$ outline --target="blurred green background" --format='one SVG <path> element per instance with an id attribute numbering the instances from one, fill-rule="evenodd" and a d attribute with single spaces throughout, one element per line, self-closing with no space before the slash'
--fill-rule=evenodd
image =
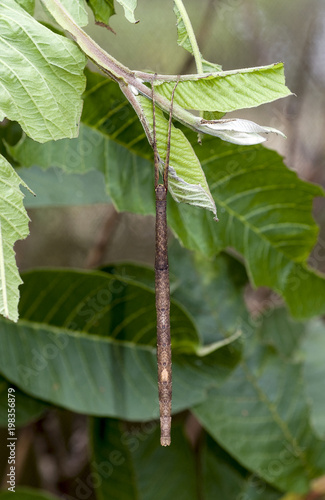
<path id="1" fill-rule="evenodd" d="M 210 0 L 183 0 L 191 18 L 201 51 L 206 59 L 222 65 L 224 70 L 271 64 L 280 61 L 284 62 L 288 87 L 297 95 L 257 108 L 239 112 L 234 115 L 251 119 L 261 124 L 278 128 L 286 134 L 287 139 L 276 137 L 269 140 L 265 146 L 278 150 L 284 157 L 288 168 L 298 171 L 299 177 L 325 186 L 325 2 L 321 0 Z M 15 245 L 20 271 L 42 266 L 91 268 L 113 261 L 131 260 L 150 264 L 154 263 L 154 218 L 149 216 L 142 217 L 127 213 L 117 214 L 112 205 L 105 203 L 104 188 L 90 186 L 88 181 L 79 184 L 70 178 L 80 200 L 79 206 L 69 207 L 62 204 L 67 185 L 66 178 L 56 170 L 53 179 L 53 192 L 47 192 L 47 197 L 59 199 L 57 207 L 29 208 L 31 236 Z M 172 1 L 139 0 L 136 16 L 140 23 L 132 25 L 125 19 L 122 8 L 116 4 L 117 15 L 112 18 L 111 25 L 116 34 L 92 23 L 86 30 L 108 52 L 132 69 L 149 70 L 161 73 L 190 73 L 195 71 L 192 57 L 177 45 L 176 23 Z M 71 435 L 72 462 L 70 473 L 87 463 L 86 419 L 59 410 L 59 419 L 63 419 L 66 436 Z M 311 258 L 312 265 L 325 272 L 325 201 L 317 198 L 314 208 L 315 217 L 321 228 L 319 244 Z M 52 479 L 52 458 L 44 452 L 42 438 L 48 431 L 45 426 L 50 426 L 49 434 L 57 435 L 57 417 L 50 412 L 48 420 L 38 425 L 37 432 L 26 438 L 35 441 L 45 471 L 47 466 Z M 247 294 L 252 309 L 259 309 L 258 300 L 265 308 L 268 291 L 260 290 L 258 295 Z M 91 189 L 102 189 L 103 204 L 83 205 Z M 32 468 L 22 482 L 30 483 L 30 477 L 38 476 Z M 38 180 L 38 190 L 31 184 L 37 195 L 37 201 L 42 199 L 41 185 Z M 38 16 L 45 18 L 39 5 Z M 35 466 L 31 459 L 31 467 Z"/>

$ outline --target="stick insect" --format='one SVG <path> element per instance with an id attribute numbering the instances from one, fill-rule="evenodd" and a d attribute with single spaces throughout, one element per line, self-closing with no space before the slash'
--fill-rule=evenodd
<path id="1" fill-rule="evenodd" d="M 172 114 L 174 95 L 178 82 L 177 82 L 173 90 L 171 98 L 171 105 L 169 117 L 166 156 L 163 174 L 163 184 L 159 184 L 159 164 L 160 160 L 157 147 L 156 124 L 154 87 L 152 82 L 153 126 L 153 142 L 155 174 L 156 214 L 156 224 L 155 228 L 156 242 L 155 265 L 155 283 L 156 303 L 157 325 L 157 353 L 158 375 L 159 409 L 160 407 L 160 425 L 161 433 L 160 442 L 162 446 L 169 446 L 171 442 L 171 416 L 172 394 L 172 370 L 171 347 L 170 324 L 170 292 L 168 258 L 167 223 L 166 211 L 168 184 L 168 173 L 170 153 Z"/>

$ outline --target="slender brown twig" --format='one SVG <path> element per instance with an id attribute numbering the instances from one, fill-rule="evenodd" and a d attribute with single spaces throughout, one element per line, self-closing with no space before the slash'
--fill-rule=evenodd
<path id="1" fill-rule="evenodd" d="M 160 421 L 161 435 L 160 442 L 162 446 L 169 446 L 171 442 L 171 416 L 172 394 L 172 370 L 171 347 L 170 324 L 170 293 L 168 260 L 167 221 L 166 211 L 168 182 L 168 172 L 170 152 L 171 130 L 173 100 L 177 82 L 173 90 L 171 101 L 171 106 L 168 127 L 168 134 L 166 155 L 163 178 L 164 184 L 159 184 L 159 159 L 157 147 L 154 86 L 152 84 L 153 124 L 153 140 L 155 172 L 156 214 L 156 240 L 155 273 L 156 308 L 157 318 L 157 353 L 158 375 L 158 384 L 160 415 Z"/>

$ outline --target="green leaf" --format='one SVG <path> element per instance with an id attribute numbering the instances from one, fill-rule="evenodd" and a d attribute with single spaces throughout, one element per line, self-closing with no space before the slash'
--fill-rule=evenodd
<path id="1" fill-rule="evenodd" d="M 96 21 L 102 23 L 109 25 L 108 24 L 111 16 L 115 14 L 114 1 L 115 0 L 88 0 L 89 5 L 90 7 L 93 11 Z"/>
<path id="2" fill-rule="evenodd" d="M 264 482 L 261 478 L 249 473 L 237 463 L 223 450 L 217 444 L 210 436 L 206 435 L 204 438 L 201 462 L 202 464 L 202 477 L 204 500 L 214 500 L 219 497 L 225 500 L 241 499 L 258 500 L 277 500 L 281 498 L 282 494 L 272 488 Z"/>
<path id="3" fill-rule="evenodd" d="M 35 14 L 34 13 L 35 5 L 35 0 L 16 0 L 16 4 L 17 3 L 31 15 Z"/>
<path id="4" fill-rule="evenodd" d="M 191 145 L 181 130 L 171 125 L 171 140 L 168 188 L 175 201 L 187 203 L 196 206 L 212 211 L 216 217 L 216 209 L 214 201 L 212 197 L 203 171 L 199 161 L 193 150 Z M 156 136 L 158 153 L 163 163 L 165 162 L 168 137 L 168 121 L 164 116 L 162 111 L 156 107 Z M 139 96 L 139 100 L 143 113 L 146 118 L 153 135 L 153 116 L 152 103 L 147 98 Z M 162 173 L 164 167 L 160 164 Z"/>
<path id="5" fill-rule="evenodd" d="M 147 500 L 167 498 L 182 500 L 197 500 L 197 483 L 194 454 L 184 434 L 183 426 L 177 421 L 172 427 L 172 444 L 168 450 L 159 445 L 159 427 L 157 422 L 151 422 L 138 427 L 134 426 L 127 426 L 121 422 L 110 419 L 97 419 L 93 421 L 92 432 L 93 455 L 92 460 L 92 469 L 94 476 L 102 478 L 96 492 L 98 500 L 108 499 L 113 500 Z"/>
<path id="6" fill-rule="evenodd" d="M 205 111 L 218 111 L 224 113 L 240 109 L 255 107 L 275 100 L 292 94 L 285 85 L 283 63 L 279 63 L 263 67 L 251 68 L 215 73 L 205 77 L 193 75 L 179 82 L 174 97 L 175 103 L 186 109 L 191 109 Z M 158 93 L 169 99 L 170 98 L 176 82 L 160 82 L 156 79 L 155 84 L 155 88 Z"/>
<path id="7" fill-rule="evenodd" d="M 102 271 L 118 277 L 129 282 L 134 282 L 138 284 L 141 284 L 153 291 L 155 290 L 155 272 L 153 268 L 149 266 L 145 266 L 141 264 L 130 262 L 120 262 L 106 265 L 100 269 Z M 170 287 L 172 291 L 176 285 L 175 281 L 175 276 L 170 275 Z"/>
<path id="8" fill-rule="evenodd" d="M 60 3 L 73 19 L 75 23 L 82 27 L 88 25 L 88 15 L 86 7 L 86 0 L 60 0 Z"/>
<path id="9" fill-rule="evenodd" d="M 16 241 L 26 238 L 29 233 L 28 226 L 29 219 L 23 205 L 23 195 L 20 189 L 20 185 L 27 186 L 19 177 L 8 162 L 0 155 L 0 314 L 14 321 L 18 320 L 18 312 L 19 292 L 18 287 L 22 282 L 19 275 L 15 260 L 15 255 L 13 247 Z"/>
<path id="10" fill-rule="evenodd" d="M 204 59 L 202 59 L 203 70 L 205 73 L 212 72 L 218 72 L 222 71 L 222 66 L 219 65 L 215 63 L 210 62 Z"/>
<path id="11" fill-rule="evenodd" d="M 83 71 L 86 61 L 84 56 L 71 40 L 55 34 L 34 19 L 13 0 L 0 1 L 0 64 L 2 68 L 2 89 L 0 95 L 0 120 L 7 118 L 18 122 L 26 133 L 34 139 L 41 142 L 66 137 L 76 137 L 78 133 L 78 124 L 82 108 L 81 95 L 84 89 L 85 82 Z"/>
<path id="12" fill-rule="evenodd" d="M 134 11 L 137 6 L 137 0 L 117 0 L 118 3 L 123 7 L 125 16 L 128 21 L 132 23 L 136 23 L 139 22 L 135 19 L 134 15 Z"/>
<path id="13" fill-rule="evenodd" d="M 205 111 L 203 113 L 203 118 L 206 120 L 218 120 L 222 118 L 222 117 L 226 114 L 221 112 L 215 111 L 213 112 Z"/>
<path id="14" fill-rule="evenodd" d="M 28 424 L 32 421 L 37 420 L 48 406 L 35 399 L 28 396 L 15 387 L 15 424 L 17 428 Z M 8 428 L 8 388 L 13 386 L 0 376 L 0 427 Z"/>
<path id="15" fill-rule="evenodd" d="M 87 87 L 84 96 L 84 104 L 82 118 L 83 123 L 96 130 L 141 156 L 146 158 L 152 160 L 153 156 L 152 151 L 144 131 L 134 110 L 122 93 L 118 85 L 100 74 L 86 70 L 87 82 Z"/>
<path id="16" fill-rule="evenodd" d="M 65 8 L 60 0 L 41 0 L 42 4 L 46 7 L 51 18 L 53 18 L 59 25 L 61 29 L 67 31 L 79 46 L 82 52 L 100 68 L 116 81 L 127 84 L 130 79 L 132 80 L 134 73 L 115 59 L 98 45 L 76 22 L 75 20 Z M 126 8 L 136 0 L 126 0 L 123 4 Z"/>
<path id="17" fill-rule="evenodd" d="M 251 336 L 245 343 L 245 352 L 242 362 L 220 389 L 210 391 L 209 397 L 205 402 L 194 409 L 195 414 L 205 428 L 223 448 L 242 464 L 263 479 L 282 491 L 291 491 L 297 493 L 308 492 L 310 480 L 323 474 L 325 465 L 325 442 L 318 439 L 314 434 L 309 422 L 309 410 L 304 398 L 301 364 L 282 359 L 272 348 L 265 346 L 255 337 Z"/>
<path id="18" fill-rule="evenodd" d="M 325 313 L 325 303 L 323 299 L 325 292 L 325 279 L 324 275 L 319 273 L 305 264 L 294 263 L 294 264 L 284 261 L 287 272 L 285 279 L 284 288 L 281 283 L 273 285 L 278 292 L 284 296 L 290 309 L 291 314 L 298 319 L 304 319 Z"/>
<path id="19" fill-rule="evenodd" d="M 72 410 L 92 415 L 110 416 L 133 420 L 150 420 L 158 416 L 157 381 L 155 301 L 154 293 L 145 287 L 129 283 L 100 272 L 52 271 L 35 271 L 24 276 L 21 300 L 21 320 L 18 325 L 3 320 L 0 324 L 0 341 L 3 348 L 0 354 L 0 372 L 9 380 L 30 395 Z M 173 335 L 173 412 L 180 411 L 204 400 L 209 387 L 215 387 L 223 382 L 238 361 L 238 348 L 233 344 L 228 346 L 224 343 L 215 345 L 206 356 L 200 350 L 197 333 L 191 320 L 178 304 L 171 303 L 171 327 Z"/>
<path id="20" fill-rule="evenodd" d="M 59 497 L 54 496 L 48 492 L 36 489 L 24 487 L 15 488 L 15 499 L 18 500 L 59 500 Z M 0 500 L 10 500 L 12 497 L 12 491 L 2 491 L 0 494 Z"/>
<path id="21" fill-rule="evenodd" d="M 24 207 L 30 208 L 69 206 L 89 205 L 101 203 L 110 203 L 111 200 L 105 190 L 105 181 L 102 173 L 98 171 L 92 171 L 85 174 L 67 174 L 58 168 L 50 168 L 44 171 L 37 167 L 32 167 L 28 168 L 19 168 L 17 171 L 22 180 L 30 187 L 35 194 L 27 192 L 24 201 Z"/>
<path id="22" fill-rule="evenodd" d="M 318 436 L 325 440 L 325 422 L 324 399 L 323 395 L 325 370 L 324 363 L 325 330 L 324 323 L 320 321 L 315 321 L 309 325 L 302 345 L 303 359 L 303 371 L 306 395 L 310 406 L 311 414 L 311 422 Z"/>
<path id="23" fill-rule="evenodd" d="M 325 283 L 321 277 L 314 274 L 308 270 L 304 262 L 316 241 L 318 231 L 311 214 L 313 197 L 324 195 L 321 188 L 301 181 L 296 174 L 285 167 L 279 155 L 260 146 L 249 148 L 232 146 L 209 138 L 205 140 L 202 147 L 195 146 L 205 171 L 212 194 L 219 210 L 220 221 L 216 232 L 213 228 L 213 221 L 207 220 L 205 214 L 191 211 L 191 229 L 186 233 L 187 225 L 178 221 L 187 221 L 190 215 L 186 206 L 170 204 L 169 222 L 176 233 L 186 237 L 182 240 L 186 246 L 203 251 L 210 255 L 217 250 L 217 244 L 233 247 L 245 257 L 247 270 L 252 283 L 257 286 L 269 286 L 284 296 L 293 314 L 297 317 L 307 317 L 324 311 L 325 305 L 317 295 L 314 299 L 307 296 L 313 286 L 317 286 L 320 292 Z M 205 248 L 200 245 L 204 240 Z M 173 221 L 178 222 L 176 228 Z"/>
<path id="24" fill-rule="evenodd" d="M 285 308 L 282 307 L 263 311 L 259 322 L 258 331 L 264 343 L 266 343 L 276 349 L 280 357 L 295 359 L 299 353 L 300 345 L 306 329 L 306 325 L 300 322 L 295 321 L 289 316 L 288 312 Z"/>
<path id="25" fill-rule="evenodd" d="M 56 271 L 33 271 L 24 275 L 24 283 L 20 305 L 20 311 L 22 319 L 38 323 L 43 323 L 60 327 L 68 325 L 69 329 L 86 332 L 95 335 L 104 336 L 108 335 L 116 340 L 136 342 L 138 344 L 156 346 L 156 334 L 155 329 L 156 317 L 154 293 L 139 285 L 125 283 L 115 276 L 100 272 L 86 273 L 74 271 Z M 180 307 L 175 305 L 171 310 L 171 327 L 174 331 L 173 338 L 173 348 L 195 352 L 199 344 L 198 336 L 192 322 Z M 66 307 L 60 306 L 60 299 L 65 293 L 69 298 L 69 302 Z M 126 318 L 125 323 L 119 324 L 122 317 Z M 38 298 L 36 306 L 35 293 Z M 44 292 L 39 296 L 40 289 Z"/>
<path id="26" fill-rule="evenodd" d="M 240 331 L 244 331 L 244 324 L 248 319 L 247 311 L 243 298 L 243 290 L 247 283 L 248 278 L 243 265 L 228 255 L 222 254 L 213 259 L 207 259 L 201 255 L 185 251 L 175 240 L 169 248 L 169 259 L 170 271 L 175 277 L 178 285 L 174 290 L 172 296 L 190 312 L 204 344 L 209 344 Z"/>

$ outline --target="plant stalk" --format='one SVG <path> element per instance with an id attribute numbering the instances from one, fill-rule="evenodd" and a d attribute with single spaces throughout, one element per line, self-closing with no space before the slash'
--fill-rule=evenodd
<path id="1" fill-rule="evenodd" d="M 178 9 L 180 13 L 188 34 L 191 46 L 192 46 L 193 54 L 195 60 L 197 71 L 199 74 L 203 73 L 203 69 L 202 60 L 198 45 L 190 19 L 185 8 L 182 0 L 173 0 Z"/>

